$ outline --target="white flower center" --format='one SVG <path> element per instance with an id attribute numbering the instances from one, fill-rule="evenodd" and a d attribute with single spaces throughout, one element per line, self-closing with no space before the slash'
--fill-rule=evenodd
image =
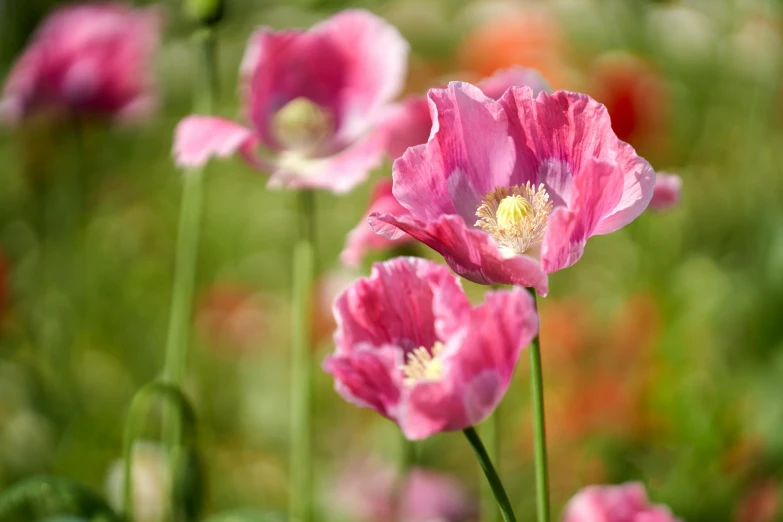
<path id="1" fill-rule="evenodd" d="M 438 357 L 445 349 L 445 345 L 441 341 L 436 341 L 430 351 L 424 347 L 420 347 L 413 350 L 407 354 L 407 361 L 401 368 L 404 377 L 404 386 L 411 387 L 422 381 L 437 382 L 441 380 L 444 374 L 443 360 Z"/>
<path id="2" fill-rule="evenodd" d="M 285 149 L 305 152 L 312 152 L 318 149 L 323 142 L 330 138 L 334 131 L 334 121 L 328 111 L 307 98 L 299 97 L 290 101 L 275 113 L 272 119 L 272 131 L 275 137 Z"/>
<path id="3" fill-rule="evenodd" d="M 474 224 L 491 235 L 504 253 L 522 254 L 541 243 L 545 232 L 548 218 L 553 206 L 542 183 L 537 189 L 528 182 L 524 185 L 497 188 L 486 195 L 475 214 L 480 219 Z"/>

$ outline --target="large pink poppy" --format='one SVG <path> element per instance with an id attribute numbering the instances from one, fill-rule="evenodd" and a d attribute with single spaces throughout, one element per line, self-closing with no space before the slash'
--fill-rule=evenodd
<path id="1" fill-rule="evenodd" d="M 537 333 L 538 321 L 531 295 L 522 288 L 488 293 L 483 304 L 473 308 L 462 290 L 459 281 L 446 267 L 421 259 L 402 257 L 374 265 L 370 278 L 358 280 L 337 298 L 334 307 L 338 328 L 335 334 L 336 352 L 324 361 L 324 369 L 335 377 L 335 389 L 348 401 L 374 410 L 397 423 L 407 439 L 422 439 L 439 432 L 465 429 L 486 419 L 496 407 L 505 393 L 520 354 Z"/>
<path id="2" fill-rule="evenodd" d="M 548 293 L 548 274 L 570 266 L 581 257 L 589 236 L 610 233 L 624 226 L 645 210 L 652 196 L 656 175 L 648 163 L 614 135 L 606 108 L 586 95 L 561 91 L 551 94 L 542 91 L 536 98 L 529 87 L 512 87 L 497 101 L 486 96 L 475 86 L 453 81 L 446 89 L 431 89 L 428 96 L 434 126 L 428 143 L 408 149 L 393 165 L 394 195 L 411 216 L 373 213 L 368 218 L 373 229 L 391 239 L 407 233 L 440 253 L 457 273 L 479 284 L 513 284 L 536 288 L 541 295 Z"/>

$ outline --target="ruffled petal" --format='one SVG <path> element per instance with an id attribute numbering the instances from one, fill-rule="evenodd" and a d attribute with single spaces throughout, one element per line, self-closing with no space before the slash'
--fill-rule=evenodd
<path id="1" fill-rule="evenodd" d="M 542 267 L 546 273 L 551 273 L 572 265 L 581 258 L 588 238 L 594 234 L 602 216 L 617 205 L 617 201 L 622 197 L 623 181 L 615 164 L 595 161 L 583 168 L 583 175 L 575 178 L 570 207 L 557 207 L 550 216 L 541 249 L 541 259 Z"/>
<path id="2" fill-rule="evenodd" d="M 573 192 L 575 178 L 590 175 L 592 165 L 597 161 L 615 165 L 623 184 L 622 194 L 611 208 L 605 208 L 593 233 L 602 234 L 617 230 L 637 217 L 646 207 L 652 195 L 654 172 L 648 163 L 636 154 L 631 146 L 619 140 L 614 133 L 605 107 L 586 95 L 562 91 L 550 95 L 544 92 L 535 97 L 530 89 L 526 87 L 508 89 L 500 100 L 509 116 L 509 127 L 517 149 L 517 162 L 513 177 L 513 184 L 544 183 L 556 207 L 565 206 L 570 208 L 574 205 Z"/>
<path id="3" fill-rule="evenodd" d="M 358 406 L 370 408 L 387 417 L 395 418 L 401 394 L 402 378 L 398 367 L 403 363 L 402 352 L 395 347 L 390 346 L 380 347 L 365 344 L 357 347 L 348 355 L 337 355 L 329 357 L 323 362 L 323 369 L 335 377 L 335 389 L 344 399 Z"/>
<path id="4" fill-rule="evenodd" d="M 227 157 L 239 151 L 247 161 L 259 168 L 263 166 L 260 159 L 255 155 L 254 150 L 259 140 L 252 130 L 230 120 L 217 117 L 195 115 L 187 117 L 180 122 L 175 130 L 173 152 L 177 165 L 181 167 L 197 167 L 205 165 L 212 156 Z"/>
<path id="5" fill-rule="evenodd" d="M 394 239 L 399 234 L 406 233 L 440 253 L 455 272 L 468 280 L 484 285 L 501 284 L 509 284 L 535 288 L 540 295 L 544 296 L 548 291 L 548 279 L 538 262 L 530 257 L 520 254 L 509 258 L 504 257 L 491 237 L 483 231 L 468 228 L 459 216 L 445 215 L 429 223 L 424 223 L 412 217 L 373 213 L 369 217 L 370 226 L 377 232 Z"/>
<path id="6" fill-rule="evenodd" d="M 284 187 L 294 189 L 326 189 L 336 193 L 345 193 L 366 180 L 370 172 L 382 163 L 384 138 L 380 133 L 372 133 L 336 155 L 322 158 L 312 158 L 292 151 L 280 154 L 277 159 L 274 172 L 269 182 L 271 188 Z"/>
<path id="7" fill-rule="evenodd" d="M 421 347 L 432 348 L 438 339 L 435 330 L 436 317 L 433 307 L 433 299 L 442 292 L 447 292 L 454 301 L 454 310 L 462 310 L 467 304 L 467 300 L 461 290 L 458 280 L 445 267 L 417 258 L 400 257 L 387 262 L 374 264 L 370 277 L 359 280 L 338 297 L 334 305 L 334 313 L 338 326 L 334 337 L 337 355 L 349 355 L 360 343 L 367 343 L 375 346 L 392 345 L 399 347 L 405 352 Z"/>
<path id="8" fill-rule="evenodd" d="M 681 199 L 682 181 L 680 176 L 663 172 L 657 172 L 653 195 L 648 208 L 657 211 L 667 210 L 679 204 Z"/>
<path id="9" fill-rule="evenodd" d="M 508 185 L 515 158 L 514 148 L 508 134 L 507 119 L 501 105 L 483 95 L 478 88 L 466 83 L 452 82 L 447 89 L 431 89 L 428 94 L 433 126 L 429 141 L 425 144 L 410 148 L 393 164 L 394 196 L 418 219 L 431 222 L 444 214 L 458 214 L 471 225 L 475 220 L 475 212 L 484 196 L 496 187 Z"/>

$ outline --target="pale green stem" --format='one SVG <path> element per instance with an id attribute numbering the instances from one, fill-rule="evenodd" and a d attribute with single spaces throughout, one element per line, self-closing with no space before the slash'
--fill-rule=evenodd
<path id="1" fill-rule="evenodd" d="M 292 517 L 299 522 L 310 522 L 312 518 L 312 445 L 311 435 L 312 401 L 312 342 L 311 329 L 312 293 L 314 273 L 315 223 L 314 195 L 310 190 L 299 191 L 300 213 L 299 239 L 295 246 L 293 256 L 293 306 L 291 364 L 291 439 L 289 463 L 289 484 L 290 506 Z"/>
<path id="2" fill-rule="evenodd" d="M 510 502 L 500 479 L 484 446 L 479 436 L 473 427 L 463 430 L 472 448 L 489 484 L 504 522 L 517 522 Z"/>
<path id="3" fill-rule="evenodd" d="M 529 348 L 531 384 L 531 397 L 535 466 L 537 510 L 537 522 L 549 522 L 550 518 L 549 489 L 546 442 L 544 392 L 539 336 L 537 334 Z M 535 303 L 536 295 L 534 290 L 529 289 Z"/>
<path id="4" fill-rule="evenodd" d="M 499 467 L 499 462 L 498 458 L 499 454 L 499 408 L 497 408 L 493 414 L 482 424 L 480 429 L 482 433 L 488 455 L 492 462 L 497 462 Z M 496 522 L 500 520 L 500 513 L 498 510 L 493 491 L 488 483 L 483 483 L 481 495 L 482 520 L 485 522 Z"/>

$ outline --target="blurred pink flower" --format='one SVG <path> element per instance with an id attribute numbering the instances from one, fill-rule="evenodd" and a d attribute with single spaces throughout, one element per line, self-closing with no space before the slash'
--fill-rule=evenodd
<path id="1" fill-rule="evenodd" d="M 389 102 L 397 95 L 403 85 L 409 46 L 395 28 L 371 13 L 361 10 L 346 10 L 307 30 L 289 30 L 277 32 L 262 27 L 251 38 L 241 66 L 245 111 L 251 128 L 218 117 L 190 116 L 181 121 L 175 133 L 174 154 L 181 167 L 203 165 L 212 155 L 227 156 L 239 151 L 253 167 L 272 171 L 270 185 L 297 188 L 321 188 L 339 192 L 346 192 L 365 179 L 369 171 L 379 165 L 383 155 L 383 137 L 374 128 Z M 269 153 L 260 158 L 255 150 L 259 144 Z"/>
<path id="2" fill-rule="evenodd" d="M 346 400 L 359 406 L 371 408 L 397 423 L 408 440 L 422 439 L 439 432 L 460 430 L 481 422 L 493 411 L 506 391 L 516 363 L 523 348 L 528 345 L 537 331 L 538 321 L 531 296 L 522 288 L 487 293 L 484 304 L 472 308 L 459 283 L 446 267 L 421 259 L 402 257 L 374 265 L 370 277 L 358 280 L 339 296 L 334 307 L 338 328 L 335 334 L 336 353 L 325 360 L 324 369 L 335 377 L 335 388 Z"/>
<path id="3" fill-rule="evenodd" d="M 674 522 L 679 521 L 666 506 L 651 504 L 648 500 L 643 483 L 626 483 L 621 485 L 611 486 L 588 486 L 576 494 L 566 506 L 563 522 Z"/>
<path id="4" fill-rule="evenodd" d="M 485 96 L 477 87 L 454 81 L 445 89 L 431 89 L 428 95 L 434 122 L 429 142 L 409 149 L 393 164 L 394 196 L 412 215 L 371 212 L 369 220 L 374 230 L 392 240 L 406 233 L 441 253 L 452 268 L 463 277 L 480 284 L 513 284 L 536 288 L 542 296 L 548 291 L 548 274 L 574 264 L 581 257 L 588 237 L 612 232 L 631 222 L 646 208 L 652 196 L 655 174 L 648 163 L 614 135 L 606 109 L 587 95 L 560 91 L 552 95 L 542 92 L 535 98 L 530 87 L 512 87 L 497 101 Z"/>
<path id="5" fill-rule="evenodd" d="M 413 468 L 405 477 L 399 477 L 392 466 L 376 460 L 368 460 L 348 467 L 345 473 L 338 477 L 329 496 L 332 511 L 347 522 L 434 522 L 458 522 L 474 519 L 477 512 L 476 502 L 452 476 L 432 470 Z"/>
<path id="6" fill-rule="evenodd" d="M 432 122 L 428 100 L 426 95 L 413 95 L 394 105 L 385 117 L 380 125 L 386 135 L 386 146 L 388 155 L 394 159 L 400 157 L 408 147 L 426 143 L 429 137 L 432 126 Z M 480 81 L 477 86 L 486 96 L 498 100 L 507 89 L 513 86 L 529 86 L 535 95 L 542 91 L 550 90 L 548 85 L 542 76 L 535 70 L 517 66 L 497 71 L 491 76 Z"/>
<path id="7" fill-rule="evenodd" d="M 652 198 L 649 204 L 649 208 L 653 210 L 666 210 L 679 204 L 681 195 L 682 185 L 682 179 L 678 175 L 659 172 L 657 174 Z"/>
<path id="8" fill-rule="evenodd" d="M 382 179 L 377 182 L 373 192 L 368 210 L 357 226 L 348 233 L 345 246 L 340 255 L 341 262 L 348 267 L 357 267 L 361 262 L 365 254 L 369 251 L 385 250 L 413 241 L 413 238 L 407 235 L 391 240 L 375 233 L 367 222 L 367 218 L 371 212 L 386 213 L 392 213 L 396 215 L 409 215 L 408 211 L 395 199 L 392 193 L 392 179 Z"/>
<path id="9" fill-rule="evenodd" d="M 50 110 L 56 113 L 98 115 L 115 117 L 121 120 L 136 119 L 149 113 L 155 106 L 156 98 L 153 88 L 152 61 L 159 42 L 161 16 L 157 9 L 134 9 L 122 4 L 96 3 L 62 7 L 54 12 L 35 33 L 32 42 L 16 62 L 7 78 L 0 106 L 0 117 L 8 122 L 17 123 L 32 113 Z"/>

